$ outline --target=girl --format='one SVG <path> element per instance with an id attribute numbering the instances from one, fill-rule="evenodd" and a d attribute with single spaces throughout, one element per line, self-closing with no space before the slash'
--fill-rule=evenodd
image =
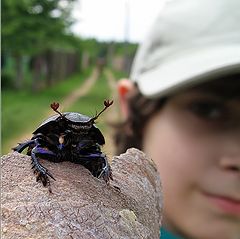
<path id="1" fill-rule="evenodd" d="M 119 88 L 120 104 L 125 120 L 116 135 L 117 154 L 124 152 L 127 148 L 134 147 L 141 149 L 155 161 L 162 180 L 164 199 L 164 212 L 161 239 L 173 238 L 198 239 L 240 239 L 240 233 L 240 67 L 240 29 L 238 25 L 240 21 L 240 2 L 236 0 L 177 0 L 166 4 L 161 14 L 146 40 L 142 43 L 135 59 L 130 80 L 124 79 L 119 82 Z"/>

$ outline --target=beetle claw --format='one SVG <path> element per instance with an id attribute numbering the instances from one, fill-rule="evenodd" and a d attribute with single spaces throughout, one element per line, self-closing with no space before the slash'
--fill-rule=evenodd
<path id="1" fill-rule="evenodd" d="M 46 175 L 47 175 L 51 177 L 52 179 L 56 181 L 56 180 L 53 176 L 48 170 L 46 173 Z"/>
<path id="2" fill-rule="evenodd" d="M 110 183 L 110 179 L 113 180 L 111 168 L 110 169 L 109 165 L 106 165 L 102 170 L 98 177 L 99 178 L 103 178 L 103 179 L 106 183 L 108 186 Z"/>

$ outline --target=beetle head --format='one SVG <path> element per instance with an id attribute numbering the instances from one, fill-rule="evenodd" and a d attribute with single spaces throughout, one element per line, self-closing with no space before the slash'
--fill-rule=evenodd
<path id="1" fill-rule="evenodd" d="M 81 128 L 89 128 L 94 124 L 96 119 L 109 107 L 113 104 L 113 101 L 108 100 L 104 100 L 104 108 L 98 113 L 95 116 L 91 118 L 87 121 L 79 123 L 73 122 L 66 118 L 64 114 L 62 114 L 59 110 L 58 112 L 59 104 L 59 103 L 54 102 L 50 105 L 53 110 L 61 116 L 61 118 L 68 122 L 70 122 L 70 125 L 71 127 L 76 129 Z"/>

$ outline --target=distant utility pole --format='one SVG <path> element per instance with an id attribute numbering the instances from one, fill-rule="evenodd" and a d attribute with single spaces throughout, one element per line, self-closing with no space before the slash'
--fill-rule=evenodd
<path id="1" fill-rule="evenodd" d="M 129 33 L 130 27 L 129 29 L 130 25 L 130 13 L 129 0 L 125 0 L 125 18 L 124 33 L 124 41 L 127 42 L 129 41 Z"/>
<path id="2" fill-rule="evenodd" d="M 125 70 L 129 75 L 130 71 L 130 61 L 128 51 L 129 38 L 130 32 L 130 11 L 129 0 L 125 0 L 125 14 L 124 31 L 124 68 Z"/>

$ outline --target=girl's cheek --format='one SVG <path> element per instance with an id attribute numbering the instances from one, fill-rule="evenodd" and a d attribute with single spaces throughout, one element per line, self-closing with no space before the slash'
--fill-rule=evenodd
<path id="1" fill-rule="evenodd" d="M 151 119 L 145 130 L 144 134 L 143 149 L 147 155 L 155 161 L 159 171 L 162 175 L 170 180 L 173 178 L 184 178 L 185 175 L 189 175 L 189 179 L 195 175 L 201 174 L 201 171 L 208 166 L 206 165 L 212 161 L 208 159 L 213 154 L 214 148 L 212 145 L 212 138 L 208 139 L 208 135 L 197 135 L 191 130 L 188 129 L 193 127 L 191 126 L 187 125 L 187 129 L 183 127 L 180 118 L 174 117 L 166 112 L 163 112 Z M 205 154 L 207 150 L 209 154 Z"/>

